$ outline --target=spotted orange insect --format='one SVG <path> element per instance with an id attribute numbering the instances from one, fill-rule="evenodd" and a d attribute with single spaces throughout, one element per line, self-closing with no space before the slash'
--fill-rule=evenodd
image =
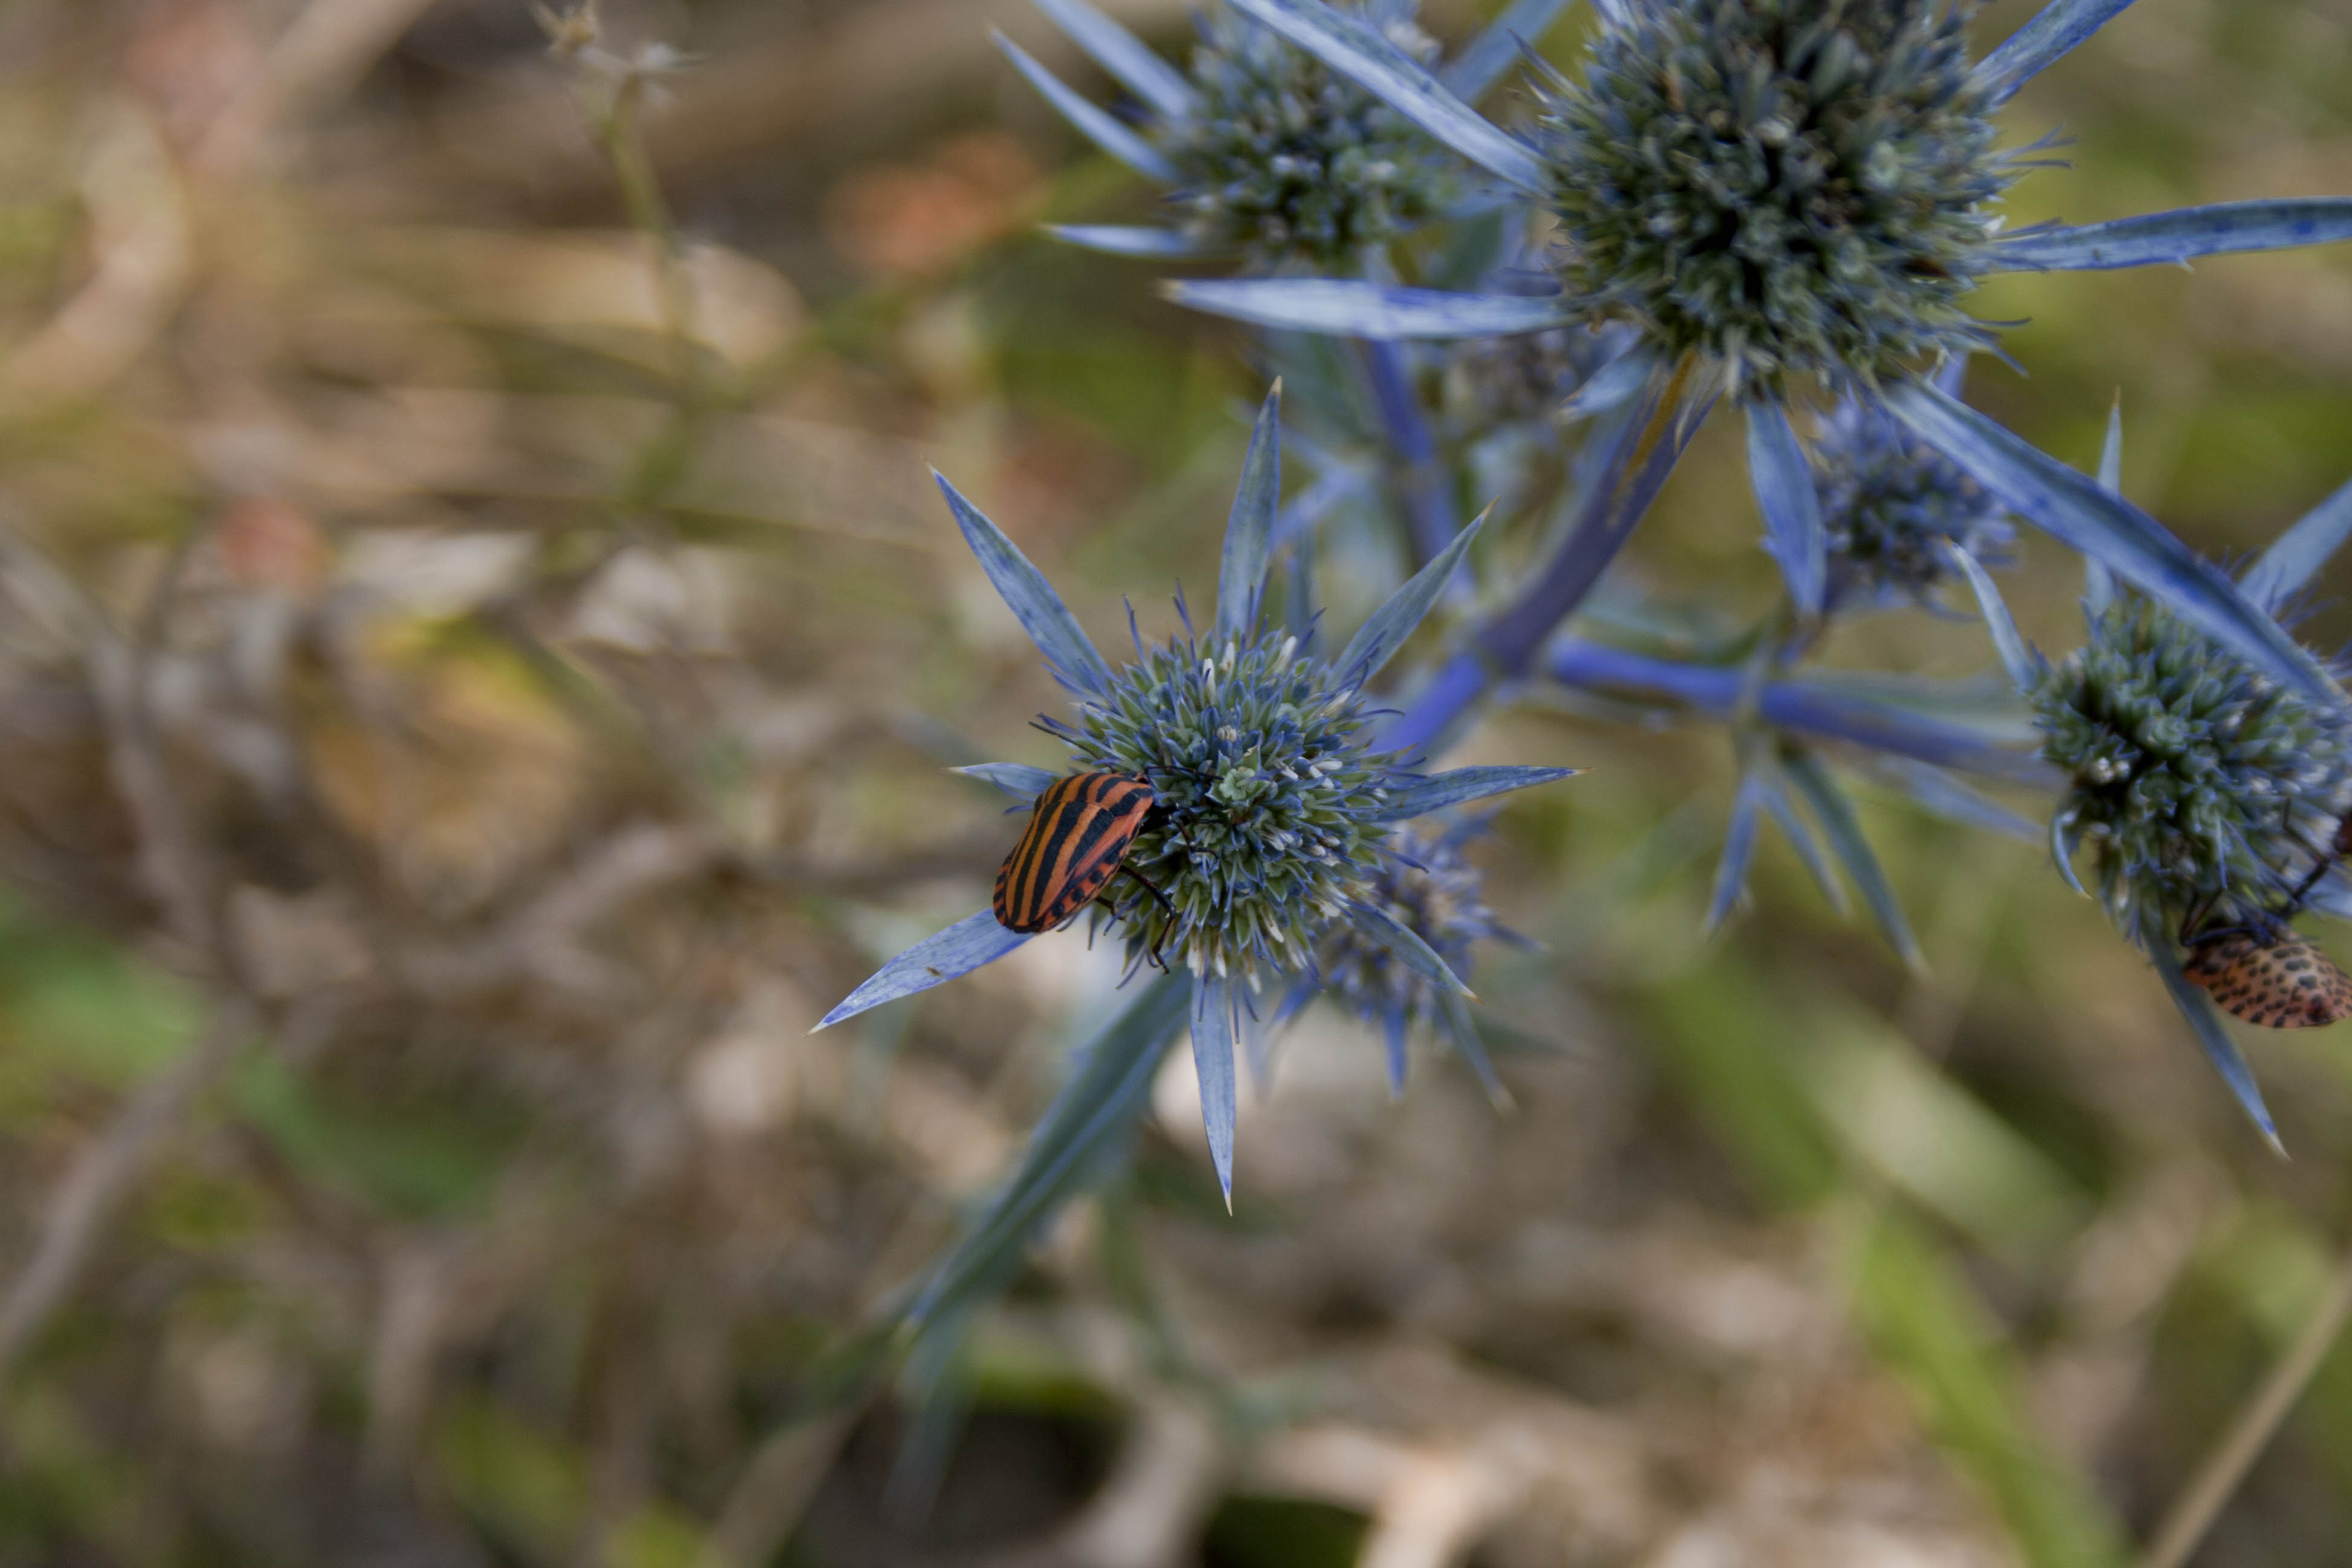
<path id="1" fill-rule="evenodd" d="M 2256 932 L 2235 929 L 2191 938 L 2182 973 L 2186 979 L 2208 992 L 2223 1010 L 2247 1022 L 2279 1029 L 2325 1026 L 2352 1016 L 2352 978 L 2298 933 L 2284 929 L 2267 940 Z"/>
<path id="2" fill-rule="evenodd" d="M 1093 900 L 1122 868 L 1159 899 L 1159 891 L 1123 862 L 1155 801 L 1153 787 L 1144 777 L 1097 771 L 1057 779 L 1036 798 L 1028 827 L 1001 867 L 994 884 L 993 912 L 1000 924 L 1017 932 L 1038 933 L 1063 924 Z"/>

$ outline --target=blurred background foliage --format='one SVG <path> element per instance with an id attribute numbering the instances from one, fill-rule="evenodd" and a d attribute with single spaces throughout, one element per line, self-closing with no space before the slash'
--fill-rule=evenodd
<path id="1" fill-rule="evenodd" d="M 1036 221 L 1143 216 L 1150 198 L 1071 141 L 986 44 L 990 24 L 1099 88 L 1019 0 L 607 0 L 605 45 L 639 68 L 619 103 L 557 59 L 522 0 L 12 0 L 0 29 L 0 1561 L 28 1563 L 763 1564 L 2106 1564 L 2149 1538 L 2218 1434 L 2345 1277 L 2352 1077 L 2337 1034 L 2251 1040 L 2293 1163 L 2248 1130 L 2137 958 L 2028 846 L 1967 834 L 1886 798 L 1867 808 L 1928 961 L 1917 974 L 1824 903 L 1784 845 L 1760 854 L 1753 914 L 1710 941 L 1700 923 L 1734 770 L 1717 731 L 1623 722 L 1534 690 L 1448 759 L 1586 764 L 1587 777 L 1511 804 L 1481 849 L 1497 910 L 1542 949 L 1486 954 L 1479 981 L 1515 1106 L 1497 1114 L 1457 1060 L 1423 1057 L 1391 1100 L 1374 1038 L 1313 1013 L 1241 1125 L 1237 1213 L 1216 1203 L 1188 1067 L 1164 1074 L 1130 1173 L 1065 1218 L 974 1335 L 951 1402 L 909 1408 L 871 1380 L 864 1331 L 1010 1163 L 1114 967 L 1074 933 L 822 1037 L 807 1027 L 878 958 L 976 903 L 1014 826 L 950 763 L 1050 757 L 1025 721 L 1058 700 L 930 492 L 929 461 L 989 509 L 1113 644 L 1126 593 L 1154 627 L 1177 581 L 1204 588 L 1257 384 L 1238 333 L 1158 303 L 1148 269 L 1042 243 Z M 1975 400 L 2084 468 L 2120 395 L 2126 493 L 2217 555 L 2252 551 L 2352 470 L 2352 260 L 2339 247 L 2147 273 L 2001 278 L 1980 300 L 2031 378 L 1980 363 Z M 2147 0 L 2027 89 L 2011 124 L 2063 128 L 2071 162 L 2017 188 L 2016 218 L 2086 220 L 2209 200 L 2352 190 L 2352 11 L 2336 0 Z M 2352 1350 L 2337 1349 L 2215 1525 L 2203 1562 L 2318 1566 L 2352 1543 Z M 1656 605 L 1762 607 L 1777 591 L 1727 426 L 1703 437 L 1617 574 Z M 1830 661 L 1967 677 L 1990 665 L 1980 629 L 1905 614 L 1841 627 Z M 2005 589 L 2042 647 L 2074 646 L 2077 566 L 2032 535 Z M 1328 562 L 1337 625 L 1363 613 L 1395 563 Z M 1107 7 L 1170 48 L 1187 33 L 1182 0 Z M 1490 589 L 1533 547 L 1524 515 L 1484 550 Z M 2310 637 L 2352 636 L 2340 566 Z M 1458 38 L 1485 8 L 1431 0 L 1432 28 Z M 1977 20 L 1989 41 L 2031 9 L 2000 0 Z"/>

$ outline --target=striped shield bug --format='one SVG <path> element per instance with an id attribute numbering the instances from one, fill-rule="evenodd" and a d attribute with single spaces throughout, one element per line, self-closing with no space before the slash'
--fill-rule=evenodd
<path id="1" fill-rule="evenodd" d="M 2207 991 L 2223 1010 L 2246 1022 L 2280 1029 L 2324 1026 L 2352 1016 L 2352 978 L 2298 933 L 2285 928 L 2266 935 L 2240 928 L 2205 932 L 2191 939 L 2182 971 L 2185 979 Z"/>
<path id="2" fill-rule="evenodd" d="M 1075 917 L 1122 870 L 1125 856 L 1156 801 L 1151 784 L 1141 776 L 1093 771 L 1056 780 L 1037 797 L 1027 829 L 1001 866 L 994 886 L 993 911 L 999 922 L 1015 932 L 1033 933 L 1048 931 Z M 1127 873 L 1160 899 L 1150 883 L 1129 868 Z"/>

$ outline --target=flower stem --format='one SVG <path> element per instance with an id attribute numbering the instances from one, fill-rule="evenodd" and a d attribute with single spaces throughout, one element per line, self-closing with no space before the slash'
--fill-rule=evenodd
<path id="1" fill-rule="evenodd" d="M 631 226 L 650 247 L 657 301 L 673 363 L 670 370 L 682 404 L 691 405 L 698 400 L 697 353 L 693 341 L 695 300 L 682 244 L 643 139 L 641 123 L 644 87 L 632 79 L 621 84 L 609 103 L 591 112 L 592 131 L 614 174 Z"/>
<path id="2" fill-rule="evenodd" d="M 1461 521 L 1446 475 L 1439 463 L 1435 440 L 1414 394 L 1402 348 L 1394 341 L 1365 340 L 1358 343 L 1360 363 L 1388 441 L 1387 465 L 1404 502 L 1416 571 L 1440 553 L 1460 530 Z"/>
<path id="3" fill-rule="evenodd" d="M 1564 536 L 1519 595 L 1474 633 L 1467 647 L 1438 669 L 1382 735 L 1383 744 L 1397 750 L 1440 747 L 1472 705 L 1493 685 L 1520 678 L 1533 666 L 1543 644 L 1590 593 L 1659 492 L 1715 401 L 1713 378 L 1700 372 L 1696 355 L 1686 355 L 1672 367 L 1660 366 L 1617 425 L 1607 461 Z"/>
<path id="4" fill-rule="evenodd" d="M 1845 742 L 1942 766 L 2026 782 L 2040 781 L 2045 775 L 2029 751 L 2000 744 L 1960 725 L 1798 679 L 1766 680 L 1753 690 L 1751 710 L 1773 726 Z M 1545 658 L 1548 674 L 1570 686 L 1666 700 L 1726 721 L 1739 716 L 1748 673 L 1745 668 L 1686 664 L 1573 638 L 1555 644 Z"/>

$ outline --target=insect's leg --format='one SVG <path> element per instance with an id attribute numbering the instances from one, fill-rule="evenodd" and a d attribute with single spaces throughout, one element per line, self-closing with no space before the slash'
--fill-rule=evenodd
<path id="1" fill-rule="evenodd" d="M 2285 911 L 2290 914 L 2300 910 L 2311 891 L 2343 858 L 2343 851 L 2333 848 L 2324 851 L 2313 847 L 2297 832 L 2293 837 L 2313 856 L 2313 866 L 2289 896 Z M 2344 832 L 2339 827 L 2338 839 Z"/>
<path id="2" fill-rule="evenodd" d="M 1172 930 L 1177 913 L 1164 893 L 1149 879 L 1130 867 L 1123 866 L 1120 870 L 1148 890 L 1169 917 L 1169 922 L 1152 943 L 1150 954 L 1151 962 L 1164 973 L 1169 973 L 1168 965 L 1159 951 L 1168 931 Z"/>
<path id="3" fill-rule="evenodd" d="M 1176 912 L 1165 894 L 1150 881 L 1131 867 L 1122 865 L 1119 873 L 1131 879 L 1148 891 L 1171 919 L 1175 918 Z"/>
<path id="4" fill-rule="evenodd" d="M 2210 910 L 2215 895 L 2209 895 L 2194 903 L 2185 911 L 2178 934 L 2179 944 L 2185 948 L 2196 946 L 2196 940 L 2193 934 Z"/>

